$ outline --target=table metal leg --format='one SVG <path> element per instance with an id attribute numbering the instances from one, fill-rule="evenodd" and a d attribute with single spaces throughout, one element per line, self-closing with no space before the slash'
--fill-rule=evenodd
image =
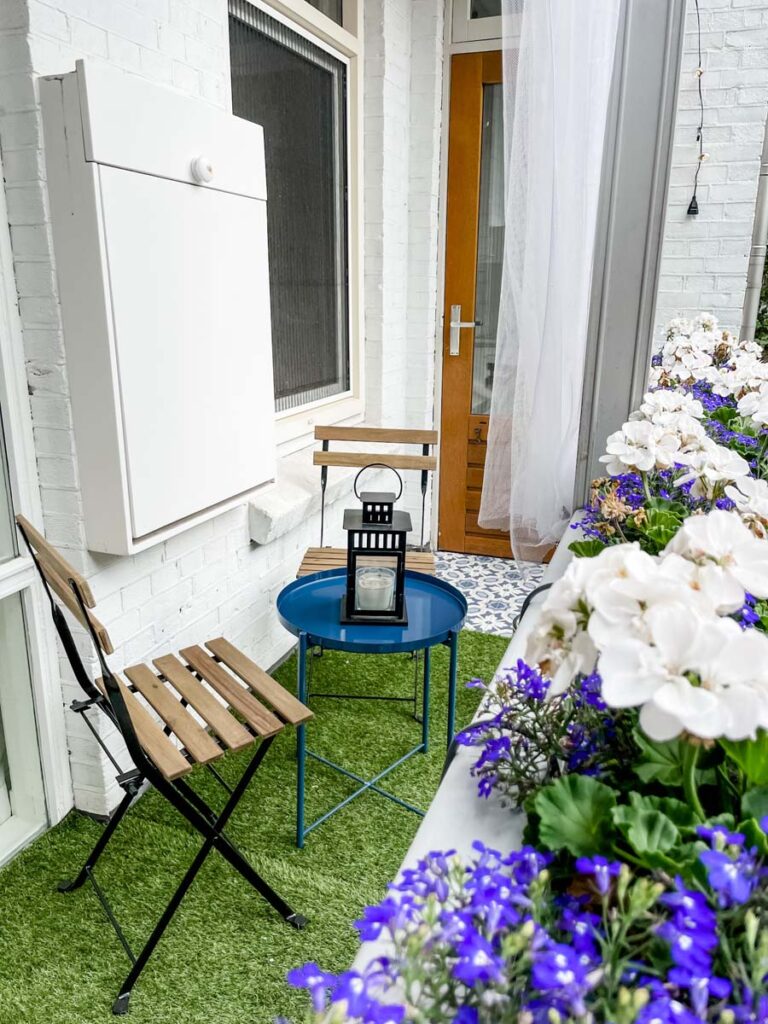
<path id="1" fill-rule="evenodd" d="M 425 648 L 424 653 L 423 689 L 422 706 L 422 741 L 424 753 L 427 753 L 429 744 L 429 725 L 430 703 L 431 663 L 431 652 L 429 648 Z"/>
<path id="2" fill-rule="evenodd" d="M 447 746 L 449 750 L 454 738 L 455 726 L 455 713 L 457 680 L 458 658 L 458 634 L 455 632 L 451 632 L 448 640 L 450 651 L 448 704 L 448 715 Z"/>
<path id="3" fill-rule="evenodd" d="M 304 843 L 305 831 L 304 827 L 305 797 L 306 747 L 305 725 L 299 725 L 296 730 L 297 734 L 297 846 L 303 849 Z M 298 665 L 298 698 L 302 703 L 306 703 L 307 697 L 307 683 L 306 662 L 308 642 L 306 633 L 301 632 L 299 636 Z"/>

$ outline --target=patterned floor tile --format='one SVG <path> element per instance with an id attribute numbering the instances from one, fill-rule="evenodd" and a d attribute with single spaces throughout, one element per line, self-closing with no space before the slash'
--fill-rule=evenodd
<path id="1" fill-rule="evenodd" d="M 469 555 L 447 552 L 437 552 L 437 575 L 458 588 L 467 598 L 469 609 L 465 626 L 470 629 L 502 636 L 511 636 L 514 630 L 513 621 L 527 593 L 539 585 L 544 569 L 543 565 L 484 556 Z"/>

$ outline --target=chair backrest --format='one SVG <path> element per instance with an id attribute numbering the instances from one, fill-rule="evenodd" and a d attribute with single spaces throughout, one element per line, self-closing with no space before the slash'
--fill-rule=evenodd
<path id="1" fill-rule="evenodd" d="M 39 572 L 52 605 L 54 608 L 53 593 L 90 634 L 91 627 L 104 654 L 112 654 L 114 649 L 106 628 L 89 609 L 95 608 L 96 603 L 88 582 L 46 539 L 23 515 L 16 515 L 16 522 Z M 75 588 L 79 591 L 82 602 L 77 599 Z"/>
<path id="2" fill-rule="evenodd" d="M 435 450 L 438 443 L 438 432 L 433 430 L 365 427 L 317 426 L 315 430 L 315 439 L 323 444 L 321 450 L 314 452 L 313 464 L 321 467 L 321 530 L 320 545 L 323 546 L 325 497 L 329 467 L 363 467 L 373 464 L 383 465 L 396 470 L 419 471 L 421 475 L 420 483 L 422 498 L 420 547 L 424 546 L 425 507 L 429 473 L 437 469 L 437 456 Z M 377 450 L 367 451 L 330 450 L 331 441 L 394 446 L 419 446 L 419 454 L 410 454 Z"/>

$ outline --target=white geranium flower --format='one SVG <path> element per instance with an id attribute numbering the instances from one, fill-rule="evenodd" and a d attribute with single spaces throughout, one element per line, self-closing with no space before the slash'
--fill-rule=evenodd
<path id="1" fill-rule="evenodd" d="M 638 412 L 632 414 L 631 419 L 637 419 L 644 418 L 656 423 L 656 417 L 664 414 L 681 412 L 697 419 L 703 418 L 704 410 L 701 402 L 685 392 L 667 389 L 646 392 Z"/>
<path id="2" fill-rule="evenodd" d="M 693 482 L 690 493 L 694 497 L 704 497 L 712 499 L 718 485 L 724 482 L 729 484 L 750 474 L 749 464 L 742 456 L 728 448 L 706 439 L 690 446 L 688 451 L 679 454 L 678 461 L 688 467 L 686 472 L 675 481 L 678 485 Z"/>
<path id="3" fill-rule="evenodd" d="M 606 444 L 606 454 L 600 457 L 600 461 L 605 463 L 607 471 L 611 476 L 617 476 L 631 470 L 646 472 L 654 469 L 667 469 L 674 465 L 680 446 L 680 440 L 675 434 L 670 433 L 646 420 L 636 420 L 625 423 L 622 429 L 610 435 Z"/>
<path id="4" fill-rule="evenodd" d="M 742 478 L 733 484 L 725 488 L 725 495 L 733 501 L 740 516 L 747 524 L 753 533 L 762 539 L 768 538 L 768 482 L 750 476 Z"/>
<path id="5" fill-rule="evenodd" d="M 768 637 L 756 631 L 743 631 L 731 620 L 701 615 L 682 605 L 655 608 L 647 614 L 650 643 L 633 640 L 621 640 L 601 653 L 598 666 L 603 681 L 602 694 L 608 704 L 615 707 L 640 706 L 640 725 L 652 739 L 662 741 L 671 739 L 685 732 L 707 740 L 721 736 L 736 740 L 754 736 L 758 727 L 768 725 Z"/>
<path id="6" fill-rule="evenodd" d="M 764 426 L 768 424 L 768 393 L 762 388 L 749 392 L 740 399 L 737 407 L 740 415 L 751 418 L 757 424 Z"/>
<path id="7" fill-rule="evenodd" d="M 702 331 L 712 333 L 716 332 L 718 327 L 718 321 L 711 313 L 701 312 L 693 320 L 691 324 L 692 332 Z"/>
<path id="8" fill-rule="evenodd" d="M 671 319 L 665 327 L 665 336 L 670 339 L 680 336 L 689 336 L 693 330 L 693 324 L 691 320 L 680 317 Z"/>
<path id="9" fill-rule="evenodd" d="M 662 554 L 673 553 L 688 559 L 703 569 L 719 569 L 724 577 L 735 581 L 747 592 L 758 598 L 768 597 L 768 544 L 756 537 L 742 521 L 737 513 L 715 509 L 707 514 L 688 518 Z"/>

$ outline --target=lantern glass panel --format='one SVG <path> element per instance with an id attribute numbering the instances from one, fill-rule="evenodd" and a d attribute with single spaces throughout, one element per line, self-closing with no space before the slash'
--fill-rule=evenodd
<path id="1" fill-rule="evenodd" d="M 398 561 L 397 556 L 370 556 L 358 555 L 355 564 L 355 610 L 359 612 L 387 612 L 394 613 L 396 606 L 396 586 Z"/>

